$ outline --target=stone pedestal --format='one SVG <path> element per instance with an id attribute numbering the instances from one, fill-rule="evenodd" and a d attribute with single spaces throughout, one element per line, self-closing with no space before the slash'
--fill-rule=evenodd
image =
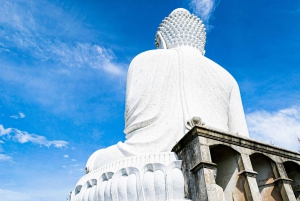
<path id="1" fill-rule="evenodd" d="M 169 200 L 184 201 L 184 178 L 181 171 L 181 162 L 174 153 L 168 152 L 162 153 L 150 153 L 146 155 L 141 155 L 122 159 L 106 165 L 88 173 L 77 182 L 75 189 L 71 192 L 69 200 L 74 201 L 129 201 L 133 200 L 140 201 L 162 201 Z"/>
<path id="2" fill-rule="evenodd" d="M 295 167 L 290 175 L 296 178 L 300 177 L 300 159 L 300 154 L 244 137 L 235 135 L 204 126 L 196 126 L 191 130 L 174 146 L 173 150 L 183 162 L 182 167 L 185 183 L 185 197 L 194 201 L 213 201 L 217 200 L 216 184 L 223 188 L 226 201 L 236 200 L 243 201 L 263 201 L 261 200 L 295 201 L 298 194 L 297 189 L 291 186 L 296 186 L 295 181 L 288 177 L 289 173 L 286 172 L 284 164 L 288 164 L 292 163 L 299 168 L 295 173 Z M 217 168 L 218 175 L 215 180 L 214 173 Z"/>

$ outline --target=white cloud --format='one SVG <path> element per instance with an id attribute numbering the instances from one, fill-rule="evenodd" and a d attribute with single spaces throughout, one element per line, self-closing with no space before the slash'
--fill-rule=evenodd
<path id="1" fill-rule="evenodd" d="M 21 118 L 25 118 L 26 117 L 24 113 L 20 112 L 19 113 L 19 117 Z"/>
<path id="2" fill-rule="evenodd" d="M 48 140 L 46 137 L 34 134 L 29 134 L 29 133 L 25 131 L 21 131 L 15 128 L 9 128 L 5 129 L 0 123 L 0 137 L 1 135 L 3 136 L 5 135 L 12 136 L 12 140 L 13 139 L 18 142 L 23 143 L 31 142 L 32 143 L 48 147 L 53 146 L 57 148 L 59 148 L 66 147 L 68 144 L 68 142 L 61 140 Z"/>
<path id="3" fill-rule="evenodd" d="M 15 119 L 18 119 L 18 116 L 16 115 L 12 115 L 8 117 Z"/>
<path id="4" fill-rule="evenodd" d="M 14 191 L 4 189 L 0 189 L 1 200 L 14 201 L 28 201 L 32 200 L 31 196 L 27 194 Z"/>
<path id="5" fill-rule="evenodd" d="M 260 141 L 267 143 L 273 142 L 275 146 L 278 146 L 287 149 L 297 151 L 300 149 L 300 144 L 297 137 L 300 137 L 300 107 L 290 107 L 292 108 L 283 109 L 278 111 L 272 112 L 268 112 L 263 110 L 254 112 L 246 115 L 248 126 L 249 132 L 251 137 Z"/>
<path id="6" fill-rule="evenodd" d="M 60 148 L 67 147 L 68 143 L 68 142 L 61 140 L 53 140 L 52 142 L 51 140 L 49 146 L 52 145 L 56 147 L 56 148 Z"/>
<path id="7" fill-rule="evenodd" d="M 84 29 L 84 26 L 79 24 L 74 24 L 75 20 L 70 16 L 64 12 L 58 7 L 45 1 L 33 1 L 29 2 L 25 1 L 19 2 L 15 2 L 5 1 L 0 7 L 0 49 L 13 52 L 16 49 L 23 51 L 40 61 L 45 62 L 47 61 L 59 63 L 65 66 L 78 68 L 85 67 L 89 67 L 102 70 L 110 74 L 124 77 L 125 73 L 123 66 L 114 62 L 114 55 L 112 51 L 97 44 L 90 42 L 78 42 L 78 39 L 71 42 L 59 39 L 61 33 L 70 33 L 71 30 L 63 30 L 71 24 L 73 24 L 74 31 Z M 49 9 L 39 9 L 40 5 Z M 1 26 L 6 28 L 1 30 Z M 69 34 L 65 37 L 71 37 Z M 55 34 L 50 34 L 55 31 Z"/>
<path id="8" fill-rule="evenodd" d="M 24 113 L 20 112 L 19 111 L 18 115 L 11 115 L 10 118 L 18 119 L 21 118 L 25 118 L 26 117 Z"/>
<path id="9" fill-rule="evenodd" d="M 4 154 L 0 154 L 0 162 L 3 161 L 11 161 L 12 159 L 12 157 Z M 1 189 L 0 188 L 0 190 L 1 190 Z M 1 194 L 1 193 L 0 192 L 0 194 Z"/>
<path id="10" fill-rule="evenodd" d="M 206 28 L 206 29 L 210 29 L 209 22 L 210 19 L 215 9 L 218 5 L 219 4 L 219 0 L 191 0 L 190 2 L 190 6 L 194 13 L 199 16 L 202 21 L 207 25 Z"/>
<path id="11" fill-rule="evenodd" d="M 7 135 L 12 132 L 12 128 L 7 128 L 6 130 L 3 126 L 3 125 L 0 124 L 0 136 Z"/>
<path id="12" fill-rule="evenodd" d="M 65 158 L 69 158 L 69 155 L 66 154 L 62 156 Z"/>
<path id="13" fill-rule="evenodd" d="M 72 159 L 73 163 L 74 162 L 78 161 L 76 159 Z"/>

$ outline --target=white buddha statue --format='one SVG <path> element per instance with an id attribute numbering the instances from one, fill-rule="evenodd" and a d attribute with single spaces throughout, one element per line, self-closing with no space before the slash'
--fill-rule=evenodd
<path id="1" fill-rule="evenodd" d="M 92 171 L 113 161 L 127 157 L 156 152 L 170 152 L 173 147 L 193 126 L 192 117 L 199 117 L 204 121 L 206 126 L 248 137 L 248 132 L 243 109 L 238 85 L 234 78 L 222 67 L 204 56 L 204 49 L 206 37 L 204 26 L 199 18 L 191 14 L 187 10 L 180 8 L 175 10 L 163 20 L 157 31 L 155 43 L 158 49 L 144 52 L 136 56 L 131 63 L 128 72 L 126 94 L 125 128 L 126 140 L 118 143 L 105 149 L 101 149 L 92 154 L 87 163 L 87 172 Z"/>

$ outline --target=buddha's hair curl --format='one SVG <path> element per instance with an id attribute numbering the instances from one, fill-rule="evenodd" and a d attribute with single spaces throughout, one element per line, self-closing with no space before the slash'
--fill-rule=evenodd
<path id="1" fill-rule="evenodd" d="M 156 33 L 155 42 L 155 46 L 160 49 L 164 48 L 168 49 L 177 47 L 182 46 L 191 46 L 197 48 L 204 55 L 205 51 L 204 49 L 206 41 L 206 34 L 204 26 L 201 20 L 196 16 L 192 14 L 187 10 L 182 8 L 178 8 L 173 11 L 170 15 L 163 20 L 158 29 Z"/>

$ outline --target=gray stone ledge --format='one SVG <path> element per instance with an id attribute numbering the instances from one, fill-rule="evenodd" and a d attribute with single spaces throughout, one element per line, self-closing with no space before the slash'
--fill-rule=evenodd
<path id="1" fill-rule="evenodd" d="M 237 174 L 245 177 L 250 177 L 257 178 L 255 177 L 259 174 L 258 173 L 254 171 L 244 170 L 240 172 Z"/>
<path id="2" fill-rule="evenodd" d="M 173 147 L 172 151 L 178 153 L 187 145 L 194 139 L 199 136 L 200 136 L 222 142 L 223 143 L 227 143 L 230 145 L 235 145 L 253 150 L 264 153 L 266 153 L 298 161 L 300 160 L 300 155 L 299 153 L 288 150 L 268 144 L 261 142 L 245 137 L 237 135 L 233 135 L 229 133 L 212 128 L 205 126 L 196 125 Z"/>
<path id="3" fill-rule="evenodd" d="M 190 172 L 194 173 L 194 174 L 200 170 L 200 169 L 205 168 L 212 169 L 216 169 L 216 166 L 218 166 L 214 163 L 207 161 L 200 161 L 199 163 L 192 168 L 191 167 Z"/>
<path id="4" fill-rule="evenodd" d="M 280 178 L 275 179 L 273 183 L 282 184 L 282 183 L 286 183 L 290 184 L 294 181 L 292 179 L 279 177 Z"/>

